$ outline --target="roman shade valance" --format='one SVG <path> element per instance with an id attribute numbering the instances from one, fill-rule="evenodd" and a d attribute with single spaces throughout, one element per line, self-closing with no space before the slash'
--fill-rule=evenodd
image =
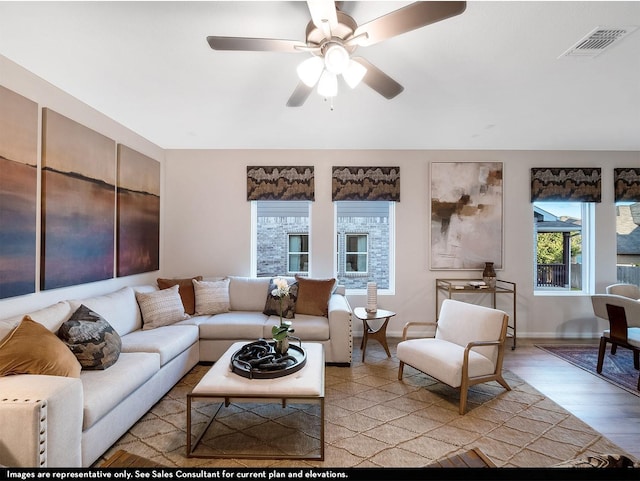
<path id="1" fill-rule="evenodd" d="M 357 201 L 400 201 L 400 167 L 361 167 L 333 166 L 332 171 L 332 201 L 343 201 L 348 200 Z"/>
<path id="2" fill-rule="evenodd" d="M 247 200 L 308 200 L 313 201 L 315 193 L 314 182 L 314 166 L 247 166 Z"/>
<path id="3" fill-rule="evenodd" d="M 601 168 L 531 168 L 531 202 L 541 201 L 568 202 L 601 202 Z"/>
<path id="4" fill-rule="evenodd" d="M 627 201 L 636 202 L 640 202 L 640 168 L 614 168 L 614 190 L 615 202 L 622 202 Z"/>

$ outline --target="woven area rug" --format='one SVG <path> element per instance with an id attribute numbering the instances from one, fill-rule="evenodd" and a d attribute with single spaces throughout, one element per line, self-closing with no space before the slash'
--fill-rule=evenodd
<path id="1" fill-rule="evenodd" d="M 622 348 L 618 348 L 615 355 L 610 354 L 610 343 L 606 351 L 604 359 L 602 373 L 598 374 L 596 370 L 598 354 L 598 345 L 537 345 L 537 347 L 546 351 L 572 364 L 637 396 L 640 396 L 640 392 L 637 388 L 640 372 L 633 367 L 633 355 L 631 350 Z"/>
<path id="2" fill-rule="evenodd" d="M 233 404 L 223 408 L 202 441 L 202 448 L 228 455 L 228 459 L 186 458 L 186 396 L 210 366 L 198 365 L 97 461 L 97 466 L 120 448 L 168 467 L 215 467 L 238 468 L 292 467 L 309 468 L 415 468 L 425 466 L 437 460 L 478 447 L 499 467 L 547 467 L 568 460 L 599 454 L 628 454 L 605 437 L 533 388 L 511 372 L 505 371 L 505 377 L 513 390 L 507 391 L 494 382 L 473 386 L 469 393 L 468 412 L 464 415 L 458 415 L 459 392 L 407 367 L 403 382 L 397 380 L 398 359 L 385 357 L 377 362 L 355 363 L 350 368 L 327 366 L 325 376 L 325 461 L 256 459 L 239 459 L 232 456 L 248 452 L 295 449 L 296 454 L 314 453 L 318 449 L 319 433 L 318 414 L 314 406 L 295 405 Z M 205 425 L 205 419 L 216 406 L 202 405 L 192 410 L 195 434 Z"/>

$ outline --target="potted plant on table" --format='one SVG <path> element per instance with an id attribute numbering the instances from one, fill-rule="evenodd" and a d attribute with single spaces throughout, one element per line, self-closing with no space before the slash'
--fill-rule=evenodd
<path id="1" fill-rule="evenodd" d="M 275 348 L 276 352 L 283 355 L 287 352 L 289 345 L 289 334 L 294 332 L 291 320 L 283 320 L 283 300 L 285 297 L 289 297 L 289 291 L 290 287 L 285 278 L 277 278 L 273 280 L 276 287 L 271 291 L 271 296 L 279 298 L 279 312 L 280 322 L 278 326 L 272 326 L 272 336 L 275 343 Z"/>

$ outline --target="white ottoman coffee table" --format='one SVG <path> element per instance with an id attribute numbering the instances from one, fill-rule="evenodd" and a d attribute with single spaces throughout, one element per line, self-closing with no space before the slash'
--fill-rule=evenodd
<path id="1" fill-rule="evenodd" d="M 325 368 L 324 351 L 322 344 L 316 343 L 301 343 L 307 357 L 305 365 L 299 370 L 290 374 L 272 379 L 249 379 L 233 372 L 230 366 L 232 355 L 249 342 L 237 342 L 232 345 L 209 370 L 187 396 L 187 457 L 212 458 L 305 459 L 324 460 L 324 373 Z M 201 433 L 192 445 L 192 402 L 201 402 L 220 403 L 226 407 L 233 403 L 260 402 L 282 402 L 283 409 L 288 401 L 295 401 L 302 404 L 320 404 L 320 456 L 264 454 L 232 455 L 210 454 L 196 454 L 194 451 L 214 419 L 218 411 L 209 420 Z"/>

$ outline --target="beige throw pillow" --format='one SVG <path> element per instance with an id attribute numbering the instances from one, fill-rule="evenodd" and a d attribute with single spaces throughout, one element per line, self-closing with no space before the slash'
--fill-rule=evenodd
<path id="1" fill-rule="evenodd" d="M 230 278 L 224 278 L 216 281 L 203 281 L 193 280 L 195 299 L 195 315 L 211 315 L 229 312 L 230 308 L 229 288 Z"/>
<path id="2" fill-rule="evenodd" d="M 141 311 L 143 322 L 142 330 L 147 330 L 169 325 L 187 318 L 181 298 L 179 294 L 179 286 L 175 285 L 169 288 L 147 293 L 137 292 L 135 295 Z"/>

